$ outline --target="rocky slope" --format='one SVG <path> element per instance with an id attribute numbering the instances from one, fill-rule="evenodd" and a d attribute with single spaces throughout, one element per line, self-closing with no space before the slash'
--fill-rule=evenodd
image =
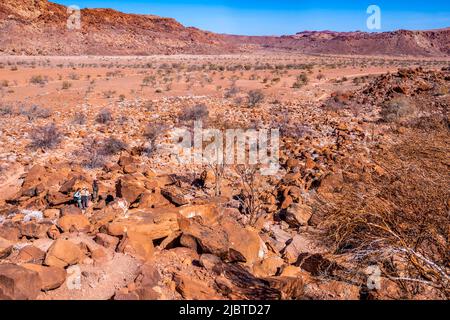
<path id="1" fill-rule="evenodd" d="M 231 109 L 221 120 L 231 118 L 254 123 L 272 121 L 283 129 L 279 175 L 266 179 L 257 177 L 258 197 L 262 210 L 255 224 L 248 224 L 249 217 L 236 197 L 243 195 L 243 186 L 235 183 L 232 174 L 224 174 L 221 197 L 214 196 L 215 178 L 208 168 L 197 178 L 179 174 L 187 172 L 188 167 L 177 167 L 176 161 L 164 157 L 163 143 L 159 143 L 154 156 L 170 166 L 174 174 L 158 172 L 151 167 L 156 164 L 145 156 L 143 144 L 127 147 L 99 168 L 90 169 L 43 150 L 30 160 L 23 159 L 24 172 L 18 179 L 17 192 L 0 201 L 0 299 L 298 299 L 449 299 L 448 235 L 449 163 L 448 117 L 450 69 L 439 70 L 403 69 L 396 73 L 380 75 L 356 91 L 336 93 L 322 105 L 293 104 L 288 107 L 270 107 L 274 116 L 268 117 L 268 109 Z M 79 188 L 92 186 L 93 179 L 98 179 L 99 198 L 84 213 L 72 203 L 72 194 Z M 19 137 L 20 126 L 28 126 L 23 116 L 11 114 L 0 119 L 7 131 L 0 142 Z M 108 124 L 108 128 L 90 126 L 85 132 L 80 126 L 67 133 L 65 144 L 90 132 L 105 132 L 121 134 L 117 124 Z M 376 266 L 381 269 L 380 287 L 369 287 L 367 268 Z M 309 130 L 297 131 L 291 124 L 308 123 Z M 120 137 L 128 142 L 139 141 L 128 131 Z M 126 110 L 137 121 L 144 110 Z M 78 286 L 73 281 L 77 271 L 81 278 Z M 291 111 L 291 121 L 282 118 Z M 168 132 L 160 135 L 163 140 L 168 138 Z M 172 109 L 178 104 L 170 102 Z"/>
<path id="2" fill-rule="evenodd" d="M 125 14 L 109 9 L 82 9 L 81 14 L 81 30 L 68 30 L 67 25 L 69 14 L 66 7 L 43 0 L 6 0 L 0 3 L 0 28 L 2 32 L 0 38 L 0 52 L 8 54 L 47 55 L 126 55 L 130 54 L 137 55 L 189 53 L 220 53 L 227 45 L 219 37 L 211 33 L 192 28 L 186 28 L 173 19 L 147 15 L 139 15 Z"/>
<path id="3" fill-rule="evenodd" d="M 304 53 L 321 54 L 401 55 L 434 56 L 448 56 L 450 52 L 450 29 L 426 31 L 399 31 L 373 34 L 361 32 L 353 32 L 343 33 L 327 31 L 317 32 L 302 32 L 295 35 L 276 37 L 254 37 L 217 34 L 183 26 L 173 19 L 154 16 L 125 14 L 109 9 L 84 9 L 81 13 L 82 19 L 81 30 L 68 30 L 66 25 L 69 15 L 66 7 L 43 0 L 4 0 L 0 5 L 0 53 L 7 54 L 50 55 L 136 55 L 185 53 L 192 54 L 210 54 L 262 50 L 273 50 L 296 51 Z"/>
<path id="4" fill-rule="evenodd" d="M 304 53 L 321 54 L 346 54 L 375 55 L 405 55 L 428 56 L 448 56 L 450 53 L 450 28 L 426 31 L 415 31 L 401 30 L 392 32 L 374 33 L 355 32 L 307 31 L 298 33 L 295 35 L 279 37 L 253 37 L 231 36 L 229 40 L 233 43 L 244 43 L 260 46 L 267 49 L 281 49 L 291 51 L 300 51 Z"/>

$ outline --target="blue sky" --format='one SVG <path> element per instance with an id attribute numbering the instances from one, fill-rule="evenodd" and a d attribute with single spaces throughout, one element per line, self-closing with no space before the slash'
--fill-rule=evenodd
<path id="1" fill-rule="evenodd" d="M 370 4 L 377 4 L 381 10 L 381 30 L 376 31 L 388 31 L 400 29 L 430 29 L 450 27 L 450 0 L 374 0 L 370 1 L 356 0 L 246 0 L 140 0 L 49 0 L 66 5 L 77 5 L 82 8 L 111 8 L 121 11 L 131 13 L 152 14 L 174 18 L 186 26 L 193 26 L 202 29 L 220 33 L 251 35 L 274 35 L 293 34 L 303 30 L 368 31 L 366 21 L 369 15 L 365 11 Z"/>

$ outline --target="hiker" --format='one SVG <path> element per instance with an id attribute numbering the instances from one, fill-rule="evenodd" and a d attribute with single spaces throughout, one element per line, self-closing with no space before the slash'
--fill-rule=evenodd
<path id="1" fill-rule="evenodd" d="M 82 202 L 81 193 L 81 189 L 77 189 L 77 190 L 74 194 L 74 200 L 79 208 L 82 209 Z"/>
<path id="2" fill-rule="evenodd" d="M 81 199 L 82 209 L 84 210 L 88 208 L 88 206 L 89 198 L 90 194 L 87 188 L 83 188 L 81 192 Z"/>
<path id="3" fill-rule="evenodd" d="M 98 196 L 98 184 L 97 180 L 94 180 L 93 183 L 92 187 L 93 189 L 92 201 L 95 202 L 97 202 Z"/>

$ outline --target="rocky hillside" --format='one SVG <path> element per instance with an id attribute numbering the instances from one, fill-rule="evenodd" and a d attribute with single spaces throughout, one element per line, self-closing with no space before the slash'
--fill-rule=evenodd
<path id="1" fill-rule="evenodd" d="M 5 0 L 0 3 L 0 28 L 2 32 L 0 38 L 0 52 L 7 54 L 48 55 L 79 55 L 83 54 L 96 55 L 136 55 L 190 53 L 220 53 L 227 45 L 217 35 L 194 28 L 186 28 L 173 19 L 163 18 L 157 16 L 124 14 L 110 9 L 83 9 L 81 13 L 81 30 L 68 30 L 67 25 L 69 14 L 66 7 L 43 0 Z M 227 50 L 232 51 L 232 47 Z"/>
<path id="2" fill-rule="evenodd" d="M 427 31 L 413 31 L 401 30 L 392 32 L 376 33 L 353 32 L 311 31 L 300 32 L 295 35 L 276 37 L 259 37 L 229 36 L 228 38 L 231 43 L 252 45 L 266 49 L 294 51 L 301 51 L 302 53 L 317 54 L 333 54 L 388 55 L 437 56 L 448 56 L 450 53 L 450 28 Z"/>
<path id="3" fill-rule="evenodd" d="M 0 5 L 0 53 L 7 54 L 50 55 L 135 55 L 187 53 L 192 54 L 210 54 L 262 50 L 279 50 L 318 54 L 404 55 L 431 56 L 448 56 L 450 52 L 450 29 L 423 31 L 410 31 L 402 30 L 393 32 L 377 33 L 352 32 L 344 33 L 327 31 L 315 32 L 307 31 L 288 36 L 276 37 L 254 37 L 216 34 L 185 26 L 172 19 L 149 15 L 138 15 L 126 14 L 109 9 L 84 9 L 81 14 L 82 18 L 81 30 L 68 30 L 66 26 L 69 15 L 66 7 L 43 0 L 4 0 Z"/>

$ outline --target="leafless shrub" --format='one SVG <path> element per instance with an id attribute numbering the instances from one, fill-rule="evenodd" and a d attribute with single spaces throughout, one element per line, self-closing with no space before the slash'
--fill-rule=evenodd
<path id="1" fill-rule="evenodd" d="M 110 137 L 103 140 L 101 153 L 107 156 L 115 155 L 119 152 L 127 149 L 127 144 L 121 140 L 118 139 L 113 137 Z"/>
<path id="2" fill-rule="evenodd" d="M 86 124 L 87 118 L 86 114 L 81 112 L 76 112 L 72 120 L 73 123 L 78 125 L 82 125 Z"/>
<path id="3" fill-rule="evenodd" d="M 179 118 L 182 121 L 187 121 L 202 120 L 208 117 L 209 116 L 209 112 L 207 106 L 203 104 L 199 104 L 192 107 L 188 107 L 186 108 L 180 113 Z"/>
<path id="4" fill-rule="evenodd" d="M 124 114 L 121 114 L 117 120 L 118 124 L 122 125 L 126 124 L 129 120 L 128 116 Z"/>
<path id="5" fill-rule="evenodd" d="M 109 109 L 103 109 L 97 114 L 96 119 L 96 121 L 101 124 L 105 124 L 110 122 L 113 120 L 112 113 Z"/>
<path id="6" fill-rule="evenodd" d="M 237 95 L 240 91 L 240 89 L 239 88 L 235 86 L 231 86 L 231 87 L 226 89 L 224 94 L 224 98 L 228 99 L 233 97 Z"/>
<path id="7" fill-rule="evenodd" d="M 144 131 L 144 135 L 147 139 L 153 145 L 157 139 L 167 128 L 166 124 L 165 124 L 161 122 L 157 122 L 153 123 L 149 123 L 146 127 Z"/>
<path id="8" fill-rule="evenodd" d="M 79 80 L 80 78 L 80 76 L 78 74 L 74 73 L 70 73 L 69 75 L 69 79 L 74 80 Z"/>
<path id="9" fill-rule="evenodd" d="M 45 77 L 41 75 L 36 75 L 31 77 L 30 82 L 31 84 L 40 85 L 45 85 L 48 81 L 47 77 Z"/>
<path id="10" fill-rule="evenodd" d="M 241 211 L 247 218 L 247 224 L 253 226 L 257 221 L 264 213 L 263 202 L 262 200 L 264 191 L 265 191 L 260 182 L 258 173 L 259 171 L 257 166 L 245 165 L 237 165 L 235 169 L 236 174 L 239 176 L 240 181 L 241 191 L 237 198 L 241 205 Z"/>
<path id="11" fill-rule="evenodd" d="M 103 97 L 109 99 L 113 97 L 114 97 L 114 96 L 116 93 L 116 91 L 112 90 L 108 90 L 103 92 Z"/>
<path id="12" fill-rule="evenodd" d="M 14 110 L 12 106 L 10 105 L 1 105 L 0 108 L 0 114 L 1 116 L 5 116 L 9 115 L 9 116 L 14 114 Z"/>
<path id="13" fill-rule="evenodd" d="M 74 153 L 77 158 L 83 159 L 81 162 L 82 165 L 90 169 L 103 167 L 106 163 L 108 158 L 104 153 L 104 148 L 103 150 L 102 142 L 92 138 L 89 138 L 84 140 L 81 150 L 76 150 Z"/>
<path id="14" fill-rule="evenodd" d="M 68 90 L 72 85 L 73 84 L 68 81 L 64 81 L 62 84 L 62 90 Z"/>
<path id="15" fill-rule="evenodd" d="M 75 150 L 73 154 L 77 159 L 81 159 L 79 163 L 85 167 L 90 169 L 103 167 L 107 162 L 110 157 L 118 153 L 123 150 L 127 149 L 127 144 L 122 141 L 112 137 L 107 138 L 100 140 L 93 137 L 89 137 L 85 139 L 84 138 L 82 146 L 80 150 Z"/>
<path id="16" fill-rule="evenodd" d="M 51 115 L 51 111 L 48 109 L 37 105 L 33 105 L 30 107 L 26 107 L 24 106 L 20 107 L 19 112 L 20 114 L 26 116 L 30 122 L 31 121 L 32 121 L 39 118 L 49 118 Z"/>
<path id="17" fill-rule="evenodd" d="M 383 105 L 381 109 L 380 116 L 383 122 L 397 122 L 401 120 L 407 116 L 413 113 L 414 109 L 412 103 L 406 98 L 394 98 Z"/>
<path id="18" fill-rule="evenodd" d="M 252 90 L 248 92 L 247 99 L 248 104 L 250 107 L 254 107 L 261 103 L 264 99 L 265 97 L 262 91 L 260 90 Z"/>
<path id="19" fill-rule="evenodd" d="M 293 88 L 300 88 L 308 84 L 309 83 L 309 79 L 306 73 L 301 73 L 301 74 L 297 76 L 296 81 L 293 85 Z"/>
<path id="20" fill-rule="evenodd" d="M 373 154 L 373 160 L 379 169 L 369 175 L 352 168 L 352 175 L 359 174 L 364 180 L 342 184 L 340 193 L 323 200 L 317 208 L 317 214 L 325 218 L 321 226 L 325 231 L 324 240 L 335 248 L 337 253 L 351 254 L 357 265 L 363 268 L 371 265 L 375 261 L 379 262 L 383 275 L 398 283 L 401 288 L 413 295 L 426 287 L 432 287 L 440 291 L 445 298 L 450 298 L 450 277 L 448 266 L 450 259 L 448 232 L 449 208 L 446 200 L 450 197 L 448 189 L 449 174 L 443 161 L 448 157 L 448 137 L 445 132 L 435 131 L 431 133 L 411 133 L 400 143 Z"/>
<path id="21" fill-rule="evenodd" d="M 222 195 L 222 181 L 224 174 L 225 170 L 225 166 L 224 163 L 219 163 L 215 162 L 217 163 L 211 163 L 209 166 L 213 173 L 215 178 L 214 183 L 215 196 L 218 197 Z"/>
<path id="22" fill-rule="evenodd" d="M 40 127 L 34 128 L 31 133 L 31 140 L 30 147 L 34 149 L 42 148 L 45 149 L 50 149 L 55 147 L 61 142 L 62 138 L 62 134 L 54 123 L 52 123 Z"/>

